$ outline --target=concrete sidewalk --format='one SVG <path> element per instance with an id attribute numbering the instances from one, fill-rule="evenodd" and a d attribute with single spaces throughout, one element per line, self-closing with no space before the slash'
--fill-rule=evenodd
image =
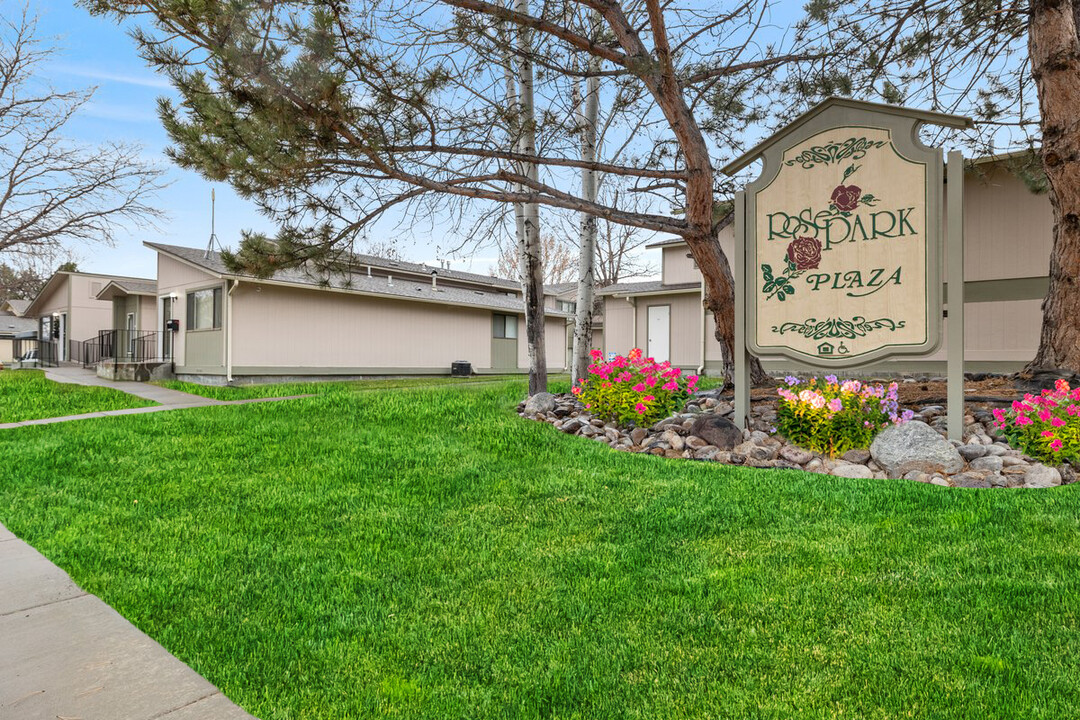
<path id="1" fill-rule="evenodd" d="M 216 688 L 97 598 L 81 590 L 63 571 L 0 525 L 0 718 L 14 720 L 240 720 L 253 717 L 231 702 Z"/>
<path id="2" fill-rule="evenodd" d="M 43 368 L 47 379 L 62 383 L 111 388 L 152 401 L 171 408 L 190 407 L 224 404 L 224 401 L 206 398 L 142 382 L 108 380 L 98 377 L 95 371 L 72 365 L 65 365 L 55 368 Z"/>
<path id="3" fill-rule="evenodd" d="M 223 405 L 233 405 L 280 401 L 309 397 L 313 395 L 300 395 L 224 401 L 198 396 L 145 383 L 106 380 L 98 377 L 93 371 L 74 366 L 45 369 L 46 378 L 57 382 L 110 388 L 159 403 L 155 406 L 104 411 L 7 423 L 0 423 L 0 430 L 26 426 L 52 424 L 93 418 L 150 413 L 190 408 Z M 0 720 L 7 720 L 1 716 Z"/>

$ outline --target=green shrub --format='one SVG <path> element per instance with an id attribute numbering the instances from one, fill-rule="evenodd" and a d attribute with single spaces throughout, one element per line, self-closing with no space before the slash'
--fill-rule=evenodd
<path id="1" fill-rule="evenodd" d="M 869 447 L 875 435 L 890 424 L 898 424 L 910 420 L 913 414 L 909 409 L 899 413 L 896 382 L 888 386 L 864 384 L 855 379 L 840 383 L 835 376 L 830 375 L 821 380 L 815 377 L 804 383 L 792 376 L 786 377 L 787 387 L 777 389 L 780 396 L 777 415 L 777 430 L 791 442 L 801 447 L 833 456 L 840 455 L 852 449 Z"/>
<path id="2" fill-rule="evenodd" d="M 649 426 L 681 409 L 694 389 L 699 378 L 695 375 L 683 377 L 679 368 L 671 366 L 670 362 L 657 363 L 651 358 L 644 358 L 641 349 L 634 348 L 627 356 L 618 356 L 608 362 L 602 362 L 602 354 L 597 350 L 592 351 L 593 364 L 588 367 L 589 377 L 581 379 L 571 390 L 594 416 L 626 426 Z"/>

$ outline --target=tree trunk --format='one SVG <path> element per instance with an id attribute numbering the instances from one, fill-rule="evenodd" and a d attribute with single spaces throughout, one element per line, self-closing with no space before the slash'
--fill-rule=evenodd
<path id="1" fill-rule="evenodd" d="M 1032 0 L 1030 8 L 1029 31 L 1029 54 L 1041 111 L 1042 159 L 1049 185 L 1054 222 L 1048 293 L 1043 304 L 1043 320 L 1039 349 L 1027 369 L 1056 368 L 1080 372 L 1080 112 L 1080 42 L 1077 35 L 1080 3 L 1075 0 Z"/>
<path id="2" fill-rule="evenodd" d="M 572 353 L 572 383 L 584 378 L 589 363 L 593 334 L 597 218 L 593 215 L 582 213 L 579 240 L 579 265 L 575 323 Z M 595 162 L 597 153 L 598 116 L 599 110 L 599 77 L 591 74 L 586 81 L 586 90 L 579 120 L 581 131 L 581 160 L 590 163 Z M 596 170 L 582 169 L 582 198 L 589 202 L 596 202 L 598 186 Z M 587 68 L 595 73 L 600 71 L 600 58 L 591 56 Z M 594 27 L 599 27 L 599 17 L 594 15 Z"/>
<path id="3" fill-rule="evenodd" d="M 543 273 L 539 221 L 539 204 L 525 203 L 522 210 L 524 229 L 520 244 L 522 263 L 521 271 L 525 309 L 525 325 L 529 362 L 529 395 L 547 391 L 547 374 L 545 340 L 545 316 L 543 302 Z M 532 55 L 532 31 L 523 25 L 517 26 L 518 61 L 518 81 L 520 137 L 520 150 L 523 154 L 535 155 L 535 140 L 536 128 L 534 106 Z M 533 182 L 538 181 L 538 170 L 536 162 L 527 162 L 523 175 Z M 529 0 L 515 0 L 515 11 L 525 14 L 529 12 Z"/>

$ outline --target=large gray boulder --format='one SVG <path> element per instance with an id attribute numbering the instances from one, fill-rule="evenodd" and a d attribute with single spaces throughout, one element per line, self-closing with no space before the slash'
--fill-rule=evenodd
<path id="1" fill-rule="evenodd" d="M 964 467 L 964 460 L 953 446 L 934 429 L 922 422 L 913 421 L 888 427 L 875 438 L 870 448 L 872 459 L 882 467 L 890 478 L 898 478 L 914 470 L 930 474 L 939 473 L 949 475 L 959 472 Z"/>
<path id="2" fill-rule="evenodd" d="M 540 392 L 528 398 L 524 410 L 526 414 L 533 415 L 550 412 L 555 408 L 556 402 L 554 394 L 546 392 Z"/>

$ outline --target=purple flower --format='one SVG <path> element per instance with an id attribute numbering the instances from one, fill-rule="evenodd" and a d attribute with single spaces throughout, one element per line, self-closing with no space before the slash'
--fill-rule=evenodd
<path id="1" fill-rule="evenodd" d="M 834 413 L 839 412 L 843 409 L 843 404 L 841 398 L 833 398 L 828 404 L 829 409 Z"/>
<path id="2" fill-rule="evenodd" d="M 790 375 L 785 378 L 785 381 L 789 387 L 799 384 L 799 379 L 791 375 Z"/>
<path id="3" fill-rule="evenodd" d="M 825 378 L 826 382 L 830 384 L 837 384 L 838 380 L 836 375 L 826 375 Z"/>

